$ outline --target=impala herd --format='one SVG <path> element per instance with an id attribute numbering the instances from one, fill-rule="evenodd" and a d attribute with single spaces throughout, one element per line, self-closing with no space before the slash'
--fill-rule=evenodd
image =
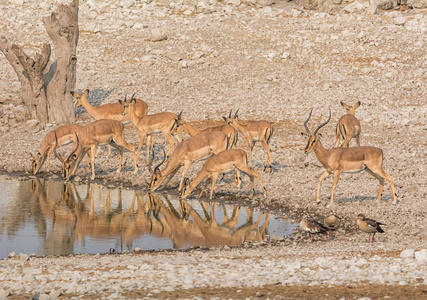
<path id="1" fill-rule="evenodd" d="M 120 100 L 116 103 L 93 106 L 87 100 L 89 89 L 83 93 L 71 92 L 75 99 L 75 107 L 83 106 L 96 121 L 84 126 L 74 125 L 64 125 L 48 133 L 43 140 L 40 152 L 36 155 L 31 154 L 32 160 L 32 172 L 35 176 L 40 170 L 44 162 L 48 160 L 47 171 L 51 171 L 49 157 L 52 151 L 62 163 L 63 177 L 67 180 L 75 173 L 82 159 L 88 154 L 88 167 L 90 162 L 92 174 L 91 179 L 95 179 L 95 164 L 96 148 L 106 143 L 119 151 L 120 157 L 117 172 L 121 172 L 123 152 L 126 148 L 133 156 L 134 173 L 138 172 L 138 158 L 145 139 L 146 151 L 151 178 L 148 188 L 150 192 L 165 187 L 178 171 L 183 168 L 178 188 L 182 198 L 188 197 L 197 186 L 205 180 L 205 184 L 200 193 L 199 198 L 211 180 L 210 200 L 212 198 L 215 184 L 220 174 L 234 170 L 236 186 L 241 186 L 240 172 L 247 174 L 251 182 L 251 197 L 254 193 L 254 177 L 259 182 L 262 192 L 266 197 L 266 191 L 259 174 L 252 166 L 252 151 L 256 142 L 260 142 L 267 155 L 263 170 L 272 173 L 270 143 L 275 129 L 270 122 L 264 120 L 243 122 L 238 117 L 238 111 L 222 118 L 226 122 L 222 125 L 201 130 L 194 127 L 182 119 L 182 112 L 178 114 L 165 112 L 147 115 L 147 104 L 142 100 L 133 98 Z M 393 179 L 382 169 L 383 151 L 379 148 L 360 145 L 359 139 L 361 128 L 359 120 L 354 116 L 356 108 L 360 106 L 360 101 L 351 106 L 341 102 L 347 113 L 338 120 L 336 127 L 336 139 L 332 149 L 325 149 L 319 139 L 319 130 L 331 121 L 331 110 L 327 121 L 319 125 L 312 134 L 307 125 L 311 117 L 312 109 L 304 123 L 308 143 L 303 151 L 307 154 L 313 151 L 325 170 L 318 182 L 316 201 L 320 203 L 320 189 L 322 181 L 330 174 L 334 174 L 331 196 L 329 205 L 333 204 L 335 190 L 341 173 L 346 172 L 354 173 L 364 170 L 371 174 L 379 180 L 380 184 L 377 202 L 381 201 L 384 181 L 388 181 L 391 187 L 394 205 L 397 201 Z M 163 133 L 169 144 L 167 152 L 163 149 L 163 159 L 153 168 L 154 153 L 153 142 L 153 134 Z M 140 139 L 137 149 L 126 141 L 124 135 L 124 123 L 130 123 L 138 130 Z M 207 159 L 203 167 L 192 181 L 185 177 L 192 162 Z M 70 142 L 75 142 L 71 152 L 66 158 L 57 152 L 57 148 Z M 237 148 L 238 132 L 245 137 L 247 144 L 247 152 Z M 190 138 L 182 140 L 176 135 L 182 132 L 189 134 Z M 348 147 L 352 138 L 356 139 L 357 147 Z M 342 138 L 342 146 L 338 147 Z"/>

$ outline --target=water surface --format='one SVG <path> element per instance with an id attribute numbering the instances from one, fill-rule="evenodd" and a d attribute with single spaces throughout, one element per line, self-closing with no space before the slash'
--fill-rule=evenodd
<path id="1" fill-rule="evenodd" d="M 86 184 L 40 179 L 19 180 L 15 177 L 0 175 L 0 259 L 6 258 L 10 252 L 30 254 L 34 253 L 39 256 L 50 255 L 64 255 L 82 253 L 106 253 L 111 249 L 120 252 L 138 247 L 144 250 L 183 249 L 196 246 L 209 247 L 223 245 L 238 245 L 246 241 L 265 241 L 269 235 L 282 236 L 292 234 L 297 225 L 266 213 L 255 212 L 244 207 L 213 202 L 206 202 L 193 199 L 181 201 L 177 197 L 162 193 L 150 194 L 142 190 L 132 190 L 116 188 L 108 188 L 95 183 Z"/>

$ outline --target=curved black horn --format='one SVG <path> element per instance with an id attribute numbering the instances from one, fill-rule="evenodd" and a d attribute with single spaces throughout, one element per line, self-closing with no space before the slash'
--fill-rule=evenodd
<path id="1" fill-rule="evenodd" d="M 310 120 L 312 113 L 313 108 L 311 108 L 308 118 L 304 123 L 304 125 L 308 135 L 311 136 L 311 133 L 307 125 L 309 120 Z"/>
<path id="2" fill-rule="evenodd" d="M 162 148 L 163 154 L 163 158 L 161 162 L 154 168 L 154 172 L 157 172 L 158 171 L 161 177 L 162 175 L 161 176 L 160 166 L 165 162 L 166 158 L 166 153 L 164 149 L 165 148 Z"/>
<path id="3" fill-rule="evenodd" d="M 238 117 L 238 113 L 239 109 L 236 110 L 238 111 L 236 111 L 234 116 L 233 119 L 237 117 Z"/>
<path id="4" fill-rule="evenodd" d="M 150 156 L 150 158 L 148 164 L 148 169 L 150 173 L 150 174 L 155 175 L 152 169 L 152 165 L 154 158 L 154 150 L 152 149 Z"/>
<path id="5" fill-rule="evenodd" d="M 232 110 L 230 110 L 229 117 L 230 118 L 231 118 Z"/>
<path id="6" fill-rule="evenodd" d="M 178 116 L 178 120 L 181 120 L 181 118 L 183 111 L 181 111 Z"/>
<path id="7" fill-rule="evenodd" d="M 149 171 L 152 175 L 155 175 L 157 171 L 160 173 L 161 176 L 160 170 L 159 167 L 163 164 L 166 159 L 166 154 L 164 149 L 162 147 L 163 153 L 163 158 L 161 162 L 154 167 L 154 171 L 152 168 L 152 164 L 154 159 L 154 151 L 151 152 L 152 156 L 149 161 L 148 167 Z"/>
<path id="8" fill-rule="evenodd" d="M 314 136 L 316 136 L 317 132 L 330 121 L 331 117 L 331 110 L 329 106 L 329 117 L 327 121 L 318 126 L 314 133 Z"/>

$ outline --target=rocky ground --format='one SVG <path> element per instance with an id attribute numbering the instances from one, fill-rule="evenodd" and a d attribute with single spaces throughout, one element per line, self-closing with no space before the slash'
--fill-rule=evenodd
<path id="1" fill-rule="evenodd" d="M 335 140 L 335 123 L 345 111 L 339 103 L 362 102 L 356 113 L 362 124 L 361 144 L 379 147 L 384 151 L 384 170 L 394 178 L 399 204 L 392 206 L 390 185 L 386 182 L 382 202 L 377 204 L 378 181 L 367 173 L 342 175 L 336 191 L 336 209 L 343 222 L 337 240 L 327 242 L 319 236 L 312 244 L 300 232 L 292 239 L 275 239 L 270 242 L 233 248 L 197 249 L 188 252 L 138 253 L 121 255 L 31 258 L 24 255 L 0 261 L 0 296 L 26 297 L 38 293 L 44 297 L 128 297 L 175 298 L 211 297 L 230 298 L 263 297 L 313 298 L 320 295 L 324 298 L 423 298 L 427 290 L 427 263 L 425 259 L 427 246 L 426 156 L 427 10 L 399 8 L 372 14 L 365 2 L 350 9 L 346 3 L 314 11 L 303 9 L 298 3 L 279 1 L 271 5 L 246 5 L 251 1 L 201 2 L 180 1 L 123 1 L 113 4 L 81 1 L 79 13 L 80 36 L 78 48 L 77 90 L 91 89 L 92 101 L 112 102 L 134 93 L 148 103 L 149 114 L 163 111 L 182 112 L 184 119 L 199 128 L 222 123 L 222 116 L 238 108 L 241 120 L 269 120 L 276 128 L 271 144 L 274 173 L 261 173 L 265 155 L 259 146 L 255 146 L 253 159 L 269 194 L 265 197 L 259 192 L 251 199 L 246 178 L 241 192 L 227 182 L 217 183 L 216 194 L 220 201 L 244 204 L 297 220 L 306 212 L 319 219 L 328 213 L 332 176 L 324 180 L 321 192 L 322 204 L 315 203 L 317 180 L 323 170 L 314 154 L 304 155 L 305 140 L 301 135 L 310 107 L 314 114 L 308 126 L 313 129 L 327 118 L 329 106 L 332 111 L 332 122 L 322 129 L 322 143 L 330 148 Z M 0 171 L 25 177 L 30 175 L 30 156 L 26 151 L 37 152 L 45 134 L 60 124 L 49 124 L 44 129 L 29 120 L 19 97 L 20 85 L 9 62 L 0 54 L 0 137 Z M 20 3 L 1 0 L 0 32 L 32 54 L 49 39 L 40 19 L 50 13 L 54 6 L 31 1 Z M 126 152 L 126 165 L 120 174 L 115 173 L 117 157 L 107 158 L 101 153 L 97 158 L 97 181 L 133 188 L 146 188 L 149 174 L 145 167 L 134 175 L 130 155 Z M 366 234 L 356 230 L 355 219 L 359 212 L 388 225 L 376 244 L 366 244 Z M 124 132 L 128 141 L 136 145 L 139 139 L 134 128 L 127 126 Z M 60 177 L 59 163 L 52 158 L 54 172 L 41 172 L 44 177 Z M 90 176 L 82 166 L 77 173 L 77 180 L 88 181 Z M 85 112 L 78 114 L 78 122 L 85 125 L 92 120 Z M 190 169 L 189 177 L 193 178 L 202 165 L 198 162 Z M 159 136 L 155 143 L 165 145 L 165 139 Z M 246 150 L 246 145 L 241 136 L 238 145 Z M 146 165 L 145 157 L 141 154 L 139 166 Z"/>

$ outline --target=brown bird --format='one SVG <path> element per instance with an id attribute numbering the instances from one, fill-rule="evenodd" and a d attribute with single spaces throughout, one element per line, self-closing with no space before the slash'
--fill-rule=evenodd
<path id="1" fill-rule="evenodd" d="M 329 240 L 329 233 L 330 231 L 334 231 L 334 238 L 336 237 L 337 233 L 337 229 L 340 227 L 341 219 L 337 216 L 335 211 L 333 210 L 331 210 L 331 214 L 327 217 L 324 219 L 324 223 L 325 227 L 329 230 L 327 232 L 328 238 Z"/>
<path id="2" fill-rule="evenodd" d="M 322 234 L 327 234 L 327 228 L 322 224 L 314 220 L 308 219 L 308 215 L 304 215 L 299 225 L 300 229 L 303 231 L 308 232 L 310 239 L 312 243 L 313 239 L 312 235 L 321 233 Z"/>
<path id="3" fill-rule="evenodd" d="M 380 225 L 387 225 L 368 218 L 365 218 L 364 214 L 358 214 L 356 223 L 359 229 L 365 232 L 369 233 L 368 242 L 375 242 L 375 241 L 374 237 L 376 232 L 384 233 L 382 232 L 384 232 Z M 372 237 L 371 239 L 371 235 L 372 233 Z"/>

